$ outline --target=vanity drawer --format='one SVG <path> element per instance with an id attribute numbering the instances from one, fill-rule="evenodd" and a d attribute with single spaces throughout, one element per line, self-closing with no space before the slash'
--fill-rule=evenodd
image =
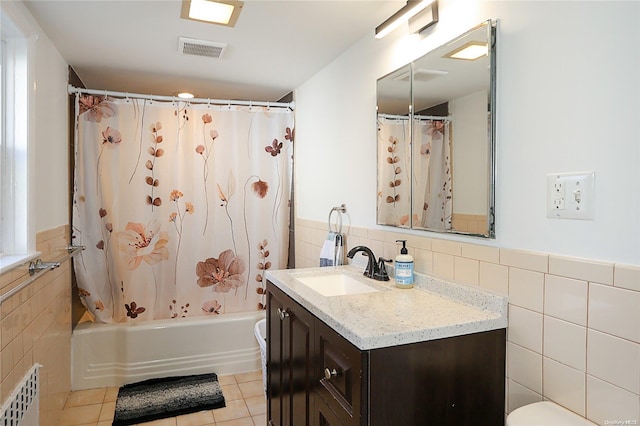
<path id="1" fill-rule="evenodd" d="M 318 382 L 316 389 L 318 394 L 335 413 L 342 423 L 346 425 L 355 425 L 360 424 L 360 419 L 362 403 L 364 360 L 364 353 L 358 349 L 318 319 L 316 323 L 316 352 L 318 357 L 316 375 Z"/>

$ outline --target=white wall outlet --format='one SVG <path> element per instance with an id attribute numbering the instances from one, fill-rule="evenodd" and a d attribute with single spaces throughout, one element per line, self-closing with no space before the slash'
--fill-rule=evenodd
<path id="1" fill-rule="evenodd" d="M 581 172 L 579 173 L 555 173 L 547 175 L 547 218 L 592 220 L 594 218 L 595 172 Z"/>

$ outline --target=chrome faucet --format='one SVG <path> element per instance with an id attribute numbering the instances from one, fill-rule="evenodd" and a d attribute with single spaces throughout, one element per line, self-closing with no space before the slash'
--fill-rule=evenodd
<path id="1" fill-rule="evenodd" d="M 348 258 L 352 259 L 356 253 L 361 252 L 368 257 L 368 261 L 367 266 L 363 274 L 364 275 L 369 278 L 382 281 L 388 281 L 389 277 L 385 266 L 385 262 L 390 262 L 391 260 L 380 257 L 377 264 L 376 263 L 375 256 L 371 249 L 365 246 L 356 246 L 349 251 L 347 255 Z"/>

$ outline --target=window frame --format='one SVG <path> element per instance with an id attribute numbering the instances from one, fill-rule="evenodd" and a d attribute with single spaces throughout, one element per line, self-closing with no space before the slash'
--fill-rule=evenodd
<path id="1" fill-rule="evenodd" d="M 0 274 L 7 272 L 37 257 L 39 253 L 35 251 L 35 234 L 34 217 L 32 210 L 34 194 L 33 188 L 34 154 L 33 146 L 35 131 L 35 56 L 37 35 L 30 30 L 31 26 L 20 13 L 18 9 L 12 11 L 10 3 L 3 2 L 0 12 L 1 26 L 0 79 L 2 86 L 0 90 L 0 241 Z"/>

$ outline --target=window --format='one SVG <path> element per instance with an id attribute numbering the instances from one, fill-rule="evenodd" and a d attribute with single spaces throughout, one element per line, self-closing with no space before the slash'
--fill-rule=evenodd
<path id="1" fill-rule="evenodd" d="M 0 259 L 0 273 L 29 260 L 35 247 L 35 237 L 29 216 L 29 165 L 30 115 L 31 95 L 29 90 L 32 73 L 29 61 L 29 52 L 33 51 L 32 42 L 14 23 L 3 10 L 1 15 L 0 78 L 1 82 L 0 89 Z"/>

